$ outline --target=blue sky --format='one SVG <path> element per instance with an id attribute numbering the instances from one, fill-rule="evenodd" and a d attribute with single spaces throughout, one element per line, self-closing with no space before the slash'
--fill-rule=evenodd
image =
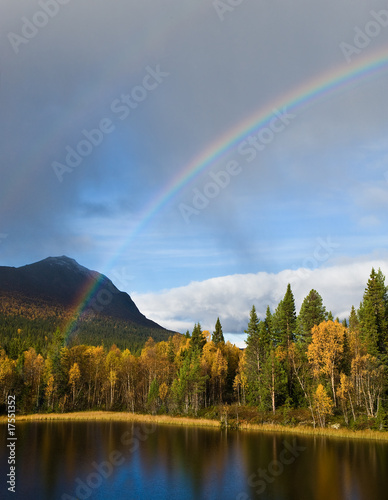
<path id="1" fill-rule="evenodd" d="M 1 172 L 0 197 L 0 265 L 18 266 L 56 255 L 69 255 L 85 266 L 105 273 L 122 289 L 130 293 L 142 311 L 165 326 L 184 330 L 199 321 L 210 330 L 219 316 L 226 332 L 241 334 L 253 302 L 263 314 L 267 303 L 274 307 L 292 277 L 298 307 L 311 288 L 316 288 L 335 314 L 345 315 L 352 304 L 358 305 L 372 265 L 380 265 L 387 274 L 388 134 L 386 90 L 388 67 L 291 111 L 293 118 L 271 136 L 261 135 L 267 142 L 250 163 L 235 146 L 186 184 L 144 223 L 144 214 L 191 163 L 227 132 L 312 79 L 348 67 L 359 60 L 372 58 L 388 45 L 388 8 L 383 1 L 328 1 L 320 5 L 304 0 L 272 2 L 245 0 L 236 6 L 210 0 L 118 1 L 113 4 L 89 0 L 65 3 L 5 0 L 0 24 Z M 240 167 L 216 193 L 211 186 L 216 175 L 234 161 Z M 202 209 L 193 205 L 198 193 L 208 193 Z M 192 207 L 185 220 L 181 207 Z M 309 268 L 308 275 L 297 270 Z"/>

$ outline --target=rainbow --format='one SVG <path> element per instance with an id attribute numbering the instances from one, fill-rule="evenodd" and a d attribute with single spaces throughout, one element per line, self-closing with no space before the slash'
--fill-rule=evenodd
<path id="1" fill-rule="evenodd" d="M 111 269 L 118 258 L 134 238 L 138 235 L 154 216 L 173 200 L 180 191 L 200 174 L 216 162 L 234 150 L 241 141 L 250 134 L 267 125 L 274 115 L 274 110 L 286 109 L 290 111 L 301 108 L 332 93 L 341 91 L 349 86 L 388 70 L 388 50 L 385 49 L 368 57 L 357 59 L 354 63 L 332 69 L 319 75 L 276 99 L 265 107 L 258 110 L 231 129 L 222 134 L 202 151 L 185 166 L 178 173 L 143 210 L 138 221 L 106 267 L 107 270 Z M 93 282 L 86 287 L 79 296 L 75 309 L 75 318 L 79 316 L 97 292 L 100 283 Z M 66 325 L 65 341 L 68 340 L 76 325 L 76 319 Z"/>

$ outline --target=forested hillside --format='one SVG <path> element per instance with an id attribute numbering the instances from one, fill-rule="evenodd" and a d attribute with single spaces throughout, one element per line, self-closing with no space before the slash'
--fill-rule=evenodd
<path id="1" fill-rule="evenodd" d="M 119 291 L 106 276 L 81 266 L 73 258 L 63 257 L 50 257 L 39 262 L 17 268 L 0 266 L 0 344 L 14 360 L 23 352 L 31 346 L 45 357 L 55 331 L 63 335 L 68 347 L 81 344 L 102 345 L 109 348 L 114 344 L 123 349 L 130 348 L 131 352 L 139 354 L 148 338 L 152 337 L 155 341 L 167 340 L 170 335 L 176 333 L 167 330 L 143 315 L 127 293 Z"/>
<path id="2" fill-rule="evenodd" d="M 264 319 L 259 319 L 254 305 L 247 321 L 247 347 L 243 351 L 224 340 L 221 323 L 218 318 L 213 333 L 203 331 L 199 323 L 195 325 L 191 334 L 171 336 L 168 341 L 156 342 L 150 338 L 137 356 L 127 348 L 84 345 L 64 345 L 64 339 L 58 331 L 45 340 L 46 344 L 11 349 L 3 337 L 0 355 L 0 389 L 3 402 L 10 393 L 17 395 L 19 412 L 106 409 L 158 413 L 201 415 L 219 415 L 221 409 L 231 405 L 242 414 L 254 409 L 261 419 L 282 418 L 282 422 L 292 422 L 299 414 L 305 422 L 324 427 L 332 419 L 344 425 L 362 428 L 367 426 L 382 429 L 386 427 L 387 403 L 388 296 L 382 271 L 372 269 L 360 306 L 352 308 L 348 319 L 340 323 L 326 309 L 318 291 L 310 290 L 297 315 L 292 289 L 288 284 L 284 297 L 273 312 L 268 307 Z"/>

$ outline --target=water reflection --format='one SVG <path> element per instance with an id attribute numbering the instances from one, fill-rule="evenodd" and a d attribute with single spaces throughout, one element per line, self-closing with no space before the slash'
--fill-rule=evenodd
<path id="1" fill-rule="evenodd" d="M 51 422 L 45 423 L 17 423 L 17 494 L 8 497 L 16 499 L 59 499 L 63 500 L 86 499 L 193 499 L 252 500 L 257 498 L 267 500 L 377 500 L 387 498 L 388 491 L 387 468 L 388 445 L 383 443 L 303 437 L 294 437 L 288 434 L 220 431 L 215 429 L 189 428 L 169 426 L 148 426 L 118 422 Z M 0 465 L 3 494 L 8 469 L 6 452 L 3 446 Z M 0 426 L 1 442 L 6 443 L 6 427 Z"/>

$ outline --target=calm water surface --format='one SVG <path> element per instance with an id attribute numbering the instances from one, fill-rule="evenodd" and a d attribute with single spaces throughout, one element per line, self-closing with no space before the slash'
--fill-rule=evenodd
<path id="1" fill-rule="evenodd" d="M 323 438 L 297 437 L 288 434 L 220 431 L 212 429 L 190 428 L 109 422 L 55 422 L 51 423 L 17 423 L 17 439 L 16 494 L 7 492 L 8 454 L 6 447 L 6 426 L 0 425 L 0 434 L 2 445 L 0 459 L 0 498 L 47 500 L 121 499 L 244 500 L 382 500 L 388 498 L 388 444 L 353 440 L 349 441 Z"/>

